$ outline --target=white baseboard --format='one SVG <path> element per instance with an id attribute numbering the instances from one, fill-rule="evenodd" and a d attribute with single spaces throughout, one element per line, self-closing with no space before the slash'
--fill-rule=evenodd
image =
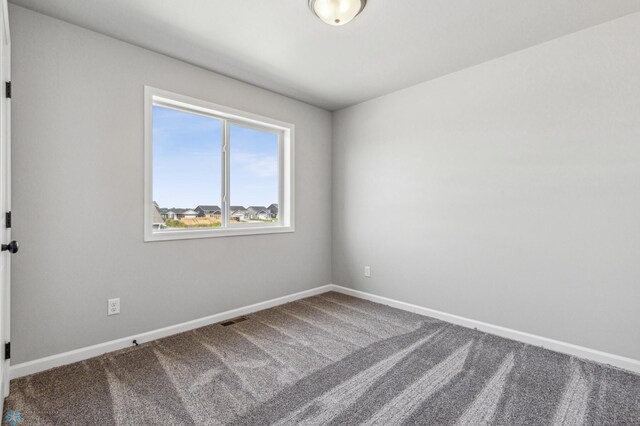
<path id="1" fill-rule="evenodd" d="M 525 343 L 530 345 L 543 347 L 550 350 L 612 366 L 640 374 L 640 360 L 633 359 L 596 350 L 544 337 L 499 326 L 423 307 L 368 293 L 340 286 L 333 284 L 330 289 L 338 292 L 407 311 L 434 318 L 465 327 L 479 330 L 491 334 Z"/>
<path id="2" fill-rule="evenodd" d="M 84 360 L 131 346 L 134 339 L 143 343 L 198 328 L 308 297 L 331 291 L 335 291 L 363 299 L 438 319 L 465 327 L 471 328 L 528 344 L 543 347 L 554 351 L 613 366 L 640 374 L 640 361 L 555 340 L 450 314 L 408 303 L 332 284 L 323 286 L 220 313 L 179 324 L 63 353 L 10 366 L 9 374 L 12 379 L 36 373 L 60 366 Z"/>
<path id="3" fill-rule="evenodd" d="M 227 320 L 304 298 L 327 292 L 333 290 L 333 285 L 329 284 L 304 291 L 216 314 L 198 319 L 167 327 L 98 344 L 10 366 L 9 374 L 12 379 L 36 373 L 60 366 L 84 360 L 110 352 L 132 346 L 132 342 L 135 338 L 139 344 L 187 331 Z"/>

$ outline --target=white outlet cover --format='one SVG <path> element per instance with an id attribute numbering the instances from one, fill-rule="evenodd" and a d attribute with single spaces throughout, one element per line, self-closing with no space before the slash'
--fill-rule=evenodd
<path id="1" fill-rule="evenodd" d="M 371 277 L 371 271 L 370 266 L 365 266 L 364 269 L 364 276 L 367 277 Z"/>
<path id="2" fill-rule="evenodd" d="M 107 316 L 112 315 L 119 314 L 120 312 L 120 300 L 119 298 L 115 298 L 113 299 L 108 299 L 108 309 Z"/>

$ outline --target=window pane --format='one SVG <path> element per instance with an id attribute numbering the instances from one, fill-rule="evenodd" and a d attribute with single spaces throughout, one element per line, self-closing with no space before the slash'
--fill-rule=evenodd
<path id="1" fill-rule="evenodd" d="M 165 229 L 180 229 L 213 228 L 221 226 L 221 179 L 222 167 L 221 150 L 223 125 L 221 120 L 153 105 L 153 199 L 156 207 L 152 210 L 154 230 Z"/>
<path id="2" fill-rule="evenodd" d="M 271 223 L 278 222 L 279 218 L 278 204 L 279 200 L 279 135 L 270 132 L 251 129 L 232 124 L 229 129 L 230 147 L 230 213 L 229 221 L 230 225 L 234 225 L 250 223 Z"/>

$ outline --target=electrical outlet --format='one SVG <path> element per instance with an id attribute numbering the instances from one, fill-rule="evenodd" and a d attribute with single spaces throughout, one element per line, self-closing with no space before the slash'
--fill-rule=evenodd
<path id="1" fill-rule="evenodd" d="M 120 313 L 120 298 L 116 298 L 112 299 L 108 299 L 108 311 L 107 316 L 118 314 Z"/>
<path id="2" fill-rule="evenodd" d="M 371 277 L 371 270 L 370 266 L 365 266 L 364 269 L 364 276 L 368 278 Z"/>

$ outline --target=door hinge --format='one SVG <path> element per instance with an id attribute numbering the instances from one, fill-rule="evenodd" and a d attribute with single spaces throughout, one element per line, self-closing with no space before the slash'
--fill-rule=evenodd
<path id="1" fill-rule="evenodd" d="M 5 81 L 5 90 L 6 98 L 12 98 L 12 83 L 11 81 L 7 81 L 6 83 Z"/>
<path id="2" fill-rule="evenodd" d="M 11 228 L 12 224 L 12 215 L 11 211 L 5 213 L 5 220 L 6 228 Z"/>
<path id="3" fill-rule="evenodd" d="M 11 355 L 11 344 L 10 342 L 6 342 L 5 345 L 5 354 L 4 359 L 6 360 L 10 359 Z"/>

